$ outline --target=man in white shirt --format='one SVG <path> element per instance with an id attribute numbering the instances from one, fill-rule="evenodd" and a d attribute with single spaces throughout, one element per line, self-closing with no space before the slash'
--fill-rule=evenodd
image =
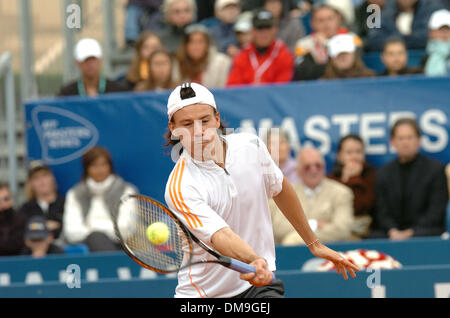
<path id="1" fill-rule="evenodd" d="M 339 254 L 320 243 L 310 228 L 299 201 L 292 187 L 275 164 L 262 141 L 255 135 L 242 133 L 223 136 L 216 131 L 223 128 L 213 95 L 208 89 L 201 85 L 193 83 L 180 85 L 169 95 L 168 106 L 169 128 L 168 143 L 174 145 L 172 158 L 182 151 L 166 185 L 165 198 L 168 206 L 193 234 L 223 255 L 235 258 L 255 267 L 256 273 L 240 274 L 216 264 L 203 264 L 185 268 L 178 273 L 178 285 L 175 292 L 175 297 L 283 297 L 284 287 L 280 280 L 271 281 L 275 270 L 275 249 L 268 199 L 273 197 L 277 204 L 304 240 L 314 255 L 333 261 L 344 278 L 348 278 L 347 269 L 354 278 L 358 268 L 346 260 Z M 196 245 L 192 261 L 212 257 Z"/>

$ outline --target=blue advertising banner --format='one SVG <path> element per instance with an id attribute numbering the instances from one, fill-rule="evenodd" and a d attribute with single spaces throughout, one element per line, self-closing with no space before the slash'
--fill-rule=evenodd
<path id="1" fill-rule="evenodd" d="M 397 78 L 381 78 L 335 81 L 321 81 L 280 85 L 213 90 L 222 119 L 230 129 L 252 131 L 264 138 L 269 127 L 280 127 L 287 132 L 294 153 L 308 144 L 318 147 L 324 156 L 329 171 L 335 158 L 336 145 L 340 137 L 351 132 L 359 134 L 365 142 L 368 161 L 378 167 L 395 158 L 395 153 L 389 143 L 389 128 L 398 117 L 408 116 L 416 118 L 422 132 L 422 152 L 445 163 L 450 161 L 449 135 L 450 131 L 449 113 L 450 107 L 450 77 L 436 78 L 427 78 L 420 76 L 405 76 Z M 170 154 L 170 148 L 165 147 L 164 134 L 168 131 L 167 124 L 166 105 L 169 92 L 159 93 L 142 93 L 110 94 L 95 98 L 84 98 L 76 97 L 33 101 L 26 104 L 27 147 L 29 160 L 43 160 L 51 167 L 56 176 L 60 191 L 64 193 L 81 179 L 81 156 L 86 150 L 95 145 L 105 146 L 111 151 L 116 172 L 139 188 L 140 192 L 162 201 L 167 178 L 174 164 Z"/>

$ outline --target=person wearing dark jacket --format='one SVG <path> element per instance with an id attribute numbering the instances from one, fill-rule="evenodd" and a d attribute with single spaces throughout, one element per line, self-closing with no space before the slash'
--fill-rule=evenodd
<path id="1" fill-rule="evenodd" d="M 428 21 L 432 13 L 437 10 L 443 8 L 442 2 L 438 0 L 388 0 L 381 11 L 381 15 L 380 28 L 372 28 L 368 30 L 367 36 L 365 44 L 365 48 L 370 51 L 381 51 L 387 38 L 394 36 L 400 37 L 404 39 L 407 46 L 408 50 L 423 50 L 426 46 L 428 35 Z"/>
<path id="2" fill-rule="evenodd" d="M 7 184 L 0 182 L 0 256 L 12 256 L 19 255 L 24 246 L 24 240 L 23 240 L 25 224 L 25 218 L 21 215 L 16 213 L 13 207 L 14 199 Z"/>
<path id="3" fill-rule="evenodd" d="M 54 239 L 53 235 L 49 230 L 46 225 L 46 218 L 43 216 L 33 216 L 27 223 L 25 229 L 25 233 L 24 238 L 25 246 L 21 253 L 23 255 L 29 255 L 36 258 L 44 257 L 49 254 L 63 254 L 64 250 L 58 246 L 53 243 Z"/>
<path id="4" fill-rule="evenodd" d="M 419 153 L 420 145 L 420 131 L 415 120 L 408 118 L 401 118 L 393 125 L 391 131 L 391 143 L 397 151 L 398 158 L 379 169 L 376 178 L 376 211 L 375 215 L 379 228 L 373 233 L 372 237 L 388 237 L 393 240 L 404 240 L 412 237 L 441 235 L 445 230 L 445 217 L 448 194 L 444 164 L 436 160 Z"/>
<path id="5" fill-rule="evenodd" d="M 35 216 L 41 216 L 45 218 L 46 222 L 46 226 L 53 236 L 54 240 L 58 238 L 62 230 L 62 223 L 64 211 L 65 197 L 59 194 L 57 190 L 57 186 L 54 175 L 49 167 L 39 162 L 31 162 L 31 168 L 28 175 L 28 179 L 26 185 L 26 193 L 28 200 L 22 206 L 19 211 L 19 213 L 23 214 L 28 220 Z"/>
<path id="6" fill-rule="evenodd" d="M 157 14 L 162 3 L 162 0 L 128 0 L 126 7 L 126 14 L 124 26 L 125 28 L 124 30 L 125 40 L 127 47 L 133 48 L 141 33 L 147 21 L 151 19 L 155 14 Z"/>
<path id="7" fill-rule="evenodd" d="M 74 51 L 74 56 L 77 66 L 80 70 L 81 74 L 81 78 L 61 88 L 57 96 L 71 96 L 75 95 L 82 96 L 96 96 L 107 93 L 126 91 L 127 89 L 123 84 L 108 79 L 101 75 L 102 51 L 100 44 L 95 39 L 89 38 L 82 38 L 76 45 Z"/>

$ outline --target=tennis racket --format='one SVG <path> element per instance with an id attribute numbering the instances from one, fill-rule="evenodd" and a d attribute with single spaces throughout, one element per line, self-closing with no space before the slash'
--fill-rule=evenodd
<path id="1" fill-rule="evenodd" d="M 184 268 L 195 264 L 216 263 L 242 273 L 255 273 L 255 268 L 241 261 L 228 257 L 224 256 L 212 249 L 192 234 L 167 207 L 155 200 L 142 195 L 129 195 L 122 198 L 119 206 L 118 213 L 113 216 L 114 226 L 115 232 L 123 249 L 129 257 L 142 266 L 155 272 L 164 274 L 168 273 L 177 272 Z M 168 237 L 163 244 L 154 244 L 147 237 L 147 228 L 156 222 L 163 223 L 168 227 Z M 192 262 L 192 257 L 194 253 L 194 242 L 215 258 L 213 259 Z M 272 281 L 276 278 L 274 275 Z"/>

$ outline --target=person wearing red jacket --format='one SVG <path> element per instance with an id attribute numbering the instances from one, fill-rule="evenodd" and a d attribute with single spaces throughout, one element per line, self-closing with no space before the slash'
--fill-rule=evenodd
<path id="1" fill-rule="evenodd" d="M 270 12 L 261 8 L 253 15 L 252 43 L 241 51 L 234 59 L 232 68 L 228 77 L 227 86 L 251 84 L 256 85 L 264 83 L 282 83 L 291 81 L 293 73 L 294 63 L 294 59 L 287 46 L 280 40 L 276 38 L 277 30 L 275 24 L 275 20 Z"/>

